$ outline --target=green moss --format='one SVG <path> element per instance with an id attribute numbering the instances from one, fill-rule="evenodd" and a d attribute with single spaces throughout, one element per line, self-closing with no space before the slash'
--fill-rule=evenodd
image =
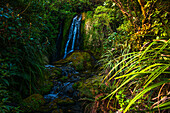
<path id="1" fill-rule="evenodd" d="M 57 110 L 53 110 L 52 113 L 63 113 L 63 110 L 61 109 Z"/>
<path id="2" fill-rule="evenodd" d="M 68 80 L 68 77 L 66 76 L 64 76 L 59 79 L 64 82 Z"/>
<path id="3" fill-rule="evenodd" d="M 87 11 L 86 16 L 87 14 L 86 18 L 88 19 L 89 18 L 93 18 L 93 11 Z"/>
<path id="4" fill-rule="evenodd" d="M 56 68 L 52 71 L 56 74 L 59 75 L 61 75 L 62 71 L 60 68 Z"/>
<path id="5" fill-rule="evenodd" d="M 42 95 L 46 94 L 50 92 L 53 86 L 53 82 L 52 82 L 48 80 L 47 80 L 43 82 L 45 83 L 40 86 L 40 91 Z"/>
<path id="6" fill-rule="evenodd" d="M 52 80 L 60 78 L 62 75 L 62 69 L 55 67 L 52 71 L 51 75 L 49 76 L 50 80 Z"/>
<path id="7" fill-rule="evenodd" d="M 69 55 L 69 56 L 64 59 L 62 59 L 59 61 L 55 62 L 56 65 L 61 64 L 66 64 L 70 62 L 73 62 L 69 65 L 73 66 L 77 71 L 79 71 L 92 70 L 93 68 L 94 63 L 93 65 L 93 59 L 89 53 L 87 52 L 78 51 L 74 51 L 74 52 Z"/>
<path id="8" fill-rule="evenodd" d="M 53 102 L 51 102 L 48 104 L 40 107 L 37 111 L 42 112 L 50 112 L 50 111 L 58 109 L 57 103 Z"/>
<path id="9" fill-rule="evenodd" d="M 71 99 L 67 97 L 66 97 L 62 99 L 58 98 L 57 98 L 52 102 L 55 103 L 62 105 L 69 104 L 74 104 L 75 102 Z"/>
<path id="10" fill-rule="evenodd" d="M 101 76 L 94 76 L 91 78 L 89 78 L 85 80 L 82 80 L 78 82 L 74 83 L 74 87 L 80 91 L 80 96 L 83 97 L 85 96 L 86 97 L 92 98 L 97 94 L 99 93 L 98 89 L 101 88 L 101 87 L 103 83 L 102 84 L 103 77 Z"/>
<path id="11" fill-rule="evenodd" d="M 81 24 L 80 28 L 81 26 L 80 31 L 81 37 L 80 48 L 84 49 L 84 44 L 83 44 L 85 36 L 85 32 L 84 28 L 85 24 L 85 20 L 83 20 L 82 19 Z"/>
<path id="12" fill-rule="evenodd" d="M 95 27 L 94 26 L 95 19 L 94 21 L 93 17 L 94 19 L 93 15 L 94 13 L 93 11 L 89 11 L 83 15 L 86 16 L 83 18 L 86 18 L 82 21 L 81 28 L 81 33 L 82 33 L 81 35 L 83 39 L 83 41 L 81 45 L 82 45 L 82 49 L 86 51 L 90 51 L 95 57 L 95 58 L 99 59 L 101 55 L 103 49 L 102 48 L 102 42 L 101 44 L 102 38 L 104 36 L 99 35 L 99 33 Z"/>
<path id="13" fill-rule="evenodd" d="M 41 105 L 45 104 L 45 101 L 43 96 L 39 94 L 34 94 L 30 96 L 23 100 L 23 103 L 22 101 L 21 106 L 25 113 L 26 112 L 31 112 L 35 111 L 39 108 L 40 108 Z"/>
<path id="14" fill-rule="evenodd" d="M 80 85 L 79 82 L 74 83 L 72 86 L 74 89 L 77 89 L 79 86 Z"/>

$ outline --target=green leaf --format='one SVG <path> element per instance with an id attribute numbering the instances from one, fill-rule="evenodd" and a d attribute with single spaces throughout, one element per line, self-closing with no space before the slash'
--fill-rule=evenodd
<path id="1" fill-rule="evenodd" d="M 170 80 L 166 80 L 168 81 L 164 81 L 157 83 L 153 84 L 152 86 L 148 87 L 134 97 L 130 102 L 123 112 L 124 113 L 126 113 L 129 109 L 131 105 L 135 103 L 135 101 L 142 97 L 144 94 L 153 89 L 163 84 L 170 82 Z"/>
<path id="2" fill-rule="evenodd" d="M 158 108 L 159 105 L 159 109 L 160 108 L 168 106 L 170 107 L 170 101 L 167 102 L 163 103 L 162 103 L 157 106 L 153 107 L 156 108 Z"/>
<path id="3" fill-rule="evenodd" d="M 9 83 L 8 80 L 4 79 L 1 79 L 6 83 L 9 87 Z"/>

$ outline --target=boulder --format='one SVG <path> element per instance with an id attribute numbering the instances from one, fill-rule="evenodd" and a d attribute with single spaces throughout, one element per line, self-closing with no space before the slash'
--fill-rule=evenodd
<path id="1" fill-rule="evenodd" d="M 57 110 L 53 110 L 52 113 L 63 113 L 63 110 L 61 109 Z"/>
<path id="2" fill-rule="evenodd" d="M 47 94 L 50 92 L 53 87 L 53 82 L 47 79 L 41 84 L 40 84 L 39 88 L 40 86 L 39 90 L 42 95 Z"/>
<path id="3" fill-rule="evenodd" d="M 72 104 L 76 103 L 71 99 L 67 97 L 63 97 L 65 98 L 58 98 L 54 99 L 52 103 L 56 103 L 60 105 L 65 105 Z"/>
<path id="4" fill-rule="evenodd" d="M 61 64 L 65 64 L 71 66 L 73 66 L 74 67 L 76 71 L 82 71 L 89 70 L 93 69 L 94 65 L 94 60 L 92 56 L 87 52 L 83 51 L 75 51 L 71 53 L 64 59 L 62 59 L 53 63 L 56 65 Z"/>
<path id="5" fill-rule="evenodd" d="M 45 101 L 43 96 L 39 94 L 34 94 L 30 96 L 23 100 L 22 104 L 21 102 L 21 107 L 24 111 L 25 112 L 32 112 L 38 110 L 40 107 L 41 106 L 46 103 L 45 102 Z"/>
<path id="6" fill-rule="evenodd" d="M 83 80 L 77 82 L 73 84 L 73 88 L 77 89 L 80 93 L 79 96 L 82 97 L 92 98 L 99 93 L 98 88 L 99 88 L 104 85 L 105 86 L 102 82 L 103 78 L 102 76 L 93 76 L 93 77 Z"/>
<path id="7" fill-rule="evenodd" d="M 40 107 L 37 111 L 40 112 L 49 112 L 58 110 L 58 108 L 57 103 L 51 102 L 47 104 Z"/>
<path id="8" fill-rule="evenodd" d="M 52 73 L 50 75 L 50 79 L 55 80 L 53 79 L 57 79 L 61 77 L 62 77 L 62 70 L 60 68 L 56 67 L 52 69 Z"/>

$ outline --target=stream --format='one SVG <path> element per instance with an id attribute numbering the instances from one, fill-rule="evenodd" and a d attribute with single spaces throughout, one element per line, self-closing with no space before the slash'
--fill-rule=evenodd
<path id="1" fill-rule="evenodd" d="M 46 101 L 46 105 L 49 105 L 54 107 L 55 109 L 56 111 L 54 112 L 54 109 L 51 110 L 46 113 L 57 113 L 56 112 L 61 113 L 83 113 L 82 105 L 80 101 L 79 102 L 80 96 L 80 92 L 75 88 L 73 88 L 74 83 L 75 83 L 81 80 L 86 77 L 87 79 L 87 75 L 83 71 L 79 71 L 79 72 L 75 70 L 74 66 L 70 66 L 69 64 L 65 65 L 57 66 L 50 65 L 46 65 L 45 67 L 50 70 L 50 69 L 57 68 L 63 71 L 60 77 L 57 77 L 53 79 L 53 82 L 54 86 L 49 94 L 43 96 Z M 82 16 L 83 15 L 76 15 L 73 19 L 69 31 L 69 35 L 68 35 L 65 47 L 64 55 L 62 60 L 65 60 L 68 54 L 69 54 L 76 50 L 79 50 L 80 40 L 81 36 L 80 35 L 80 27 Z M 88 77 L 92 76 L 92 74 L 90 73 L 88 73 Z M 76 62 L 82 62 L 81 60 L 77 59 Z M 74 55 L 73 59 L 77 58 Z M 55 107 L 55 106 L 57 106 L 57 110 Z M 63 31 L 61 30 L 60 30 L 61 33 Z M 56 43 L 56 44 L 57 45 L 59 42 Z M 85 60 L 84 63 L 86 62 Z M 60 28 L 62 29 L 62 27 Z M 59 35 L 58 37 L 60 37 Z M 70 63 L 72 63 L 71 61 Z M 47 112 L 43 112 L 45 113 Z M 80 55 L 81 57 L 81 54 Z"/>
<path id="2" fill-rule="evenodd" d="M 83 113 L 82 103 L 79 101 L 80 97 L 79 91 L 77 89 L 73 88 L 73 84 L 81 80 L 82 80 L 83 76 L 85 75 L 84 72 L 80 72 L 76 71 L 73 67 L 67 66 L 59 66 L 61 67 L 56 67 L 62 70 L 62 78 L 67 78 L 64 80 L 59 79 L 57 80 L 53 79 L 54 86 L 49 94 L 45 95 L 44 96 L 44 97 L 46 101 L 46 105 L 50 103 L 51 104 L 55 104 L 57 107 L 57 111 L 63 113 Z M 53 69 L 51 68 L 55 68 L 55 66 L 51 65 L 46 65 L 46 68 Z M 55 113 L 53 111 L 43 112 L 46 113 Z M 93 76 L 93 74 L 92 74 L 87 77 Z"/>

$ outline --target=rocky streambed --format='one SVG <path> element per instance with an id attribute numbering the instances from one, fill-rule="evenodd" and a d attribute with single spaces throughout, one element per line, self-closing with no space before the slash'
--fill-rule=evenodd
<path id="1" fill-rule="evenodd" d="M 52 65 L 46 65 L 45 67 L 49 70 L 50 74 L 49 79 L 53 84 L 51 91 L 49 93 L 42 96 L 38 94 L 31 95 L 31 97 L 29 97 L 24 100 L 27 106 L 29 102 L 30 103 L 33 103 L 26 107 L 27 110 L 29 108 L 28 112 L 41 113 L 84 113 L 84 111 L 89 111 L 87 110 L 92 108 L 91 104 L 95 102 L 95 100 L 94 95 L 97 94 L 98 90 L 96 89 L 95 91 L 94 86 L 98 87 L 101 82 L 102 78 L 99 76 L 97 76 L 97 73 L 94 67 L 95 67 L 95 62 L 94 60 L 89 53 L 85 52 L 75 51 L 65 59 L 56 62 Z"/>

